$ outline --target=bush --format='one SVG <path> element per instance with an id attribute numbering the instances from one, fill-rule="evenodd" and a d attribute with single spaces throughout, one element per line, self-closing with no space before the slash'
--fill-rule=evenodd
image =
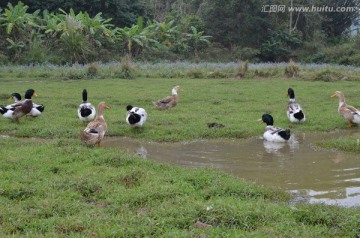
<path id="1" fill-rule="evenodd" d="M 239 49 L 236 46 L 235 49 L 232 50 L 231 54 L 233 59 L 242 59 L 246 61 L 257 62 L 259 62 L 259 58 L 258 57 L 260 53 L 260 50 L 248 47 L 246 47 Z"/>

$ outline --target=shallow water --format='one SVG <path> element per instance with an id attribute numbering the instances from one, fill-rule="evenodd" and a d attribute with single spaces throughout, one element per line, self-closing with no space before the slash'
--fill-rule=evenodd
<path id="1" fill-rule="evenodd" d="M 194 167 L 207 167 L 218 168 L 236 176 L 262 184 L 277 187 L 288 191 L 294 194 L 296 202 L 322 203 L 333 204 L 350 207 L 355 206 L 360 206 L 360 156 L 355 153 L 349 153 L 319 148 L 314 143 L 327 138 L 335 138 L 349 134 L 360 135 L 357 129 L 352 131 L 321 133 L 309 132 L 293 135 L 289 143 L 272 143 L 263 141 L 260 137 L 246 139 L 228 140 L 211 140 L 181 143 L 163 143 L 141 142 L 125 138 L 107 138 L 104 146 L 115 147 L 121 147 L 131 152 L 152 160 Z"/>

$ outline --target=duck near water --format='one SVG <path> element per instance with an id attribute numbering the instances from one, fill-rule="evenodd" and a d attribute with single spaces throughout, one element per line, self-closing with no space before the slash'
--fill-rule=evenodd
<path id="1" fill-rule="evenodd" d="M 147 114 L 144 108 L 134 107 L 132 105 L 128 105 L 126 108 L 127 112 L 126 119 L 127 125 L 128 123 L 131 127 L 136 128 L 142 127 L 145 122 L 147 118 Z"/>
<path id="2" fill-rule="evenodd" d="M 98 114 L 94 120 L 90 122 L 89 123 L 84 130 L 82 130 L 80 134 L 82 142 L 86 144 L 87 145 L 96 145 L 101 148 L 101 143 L 107 130 L 107 125 L 103 115 L 103 110 L 105 109 L 109 109 L 110 107 L 104 102 L 100 102 L 98 106 Z"/>
<path id="3" fill-rule="evenodd" d="M 275 142 L 287 142 L 290 138 L 290 130 L 288 129 L 277 128 L 273 126 L 274 122 L 273 117 L 269 114 L 263 114 L 262 117 L 263 118 L 258 120 L 261 121 L 267 124 L 263 137 L 266 141 Z"/>
<path id="4" fill-rule="evenodd" d="M 178 85 L 174 87 L 171 92 L 172 92 L 172 95 L 164 98 L 153 103 L 156 109 L 161 110 L 167 109 L 173 107 L 175 107 L 178 103 L 178 93 L 176 93 L 180 90 L 180 86 Z"/>
<path id="5" fill-rule="evenodd" d="M 86 122 L 91 121 L 95 118 L 96 114 L 96 110 L 94 106 L 89 102 L 87 100 L 87 90 L 85 89 L 83 89 L 82 96 L 83 101 L 82 102 L 79 106 L 77 112 L 78 112 L 78 116 L 81 121 Z"/>
<path id="6" fill-rule="evenodd" d="M 19 118 L 26 115 L 30 113 L 33 107 L 32 96 L 37 96 L 37 95 L 33 89 L 28 89 L 25 94 L 25 100 L 21 101 L 21 96 L 18 94 L 12 94 L 12 99 L 13 97 L 16 102 L 15 103 L 7 106 L 1 106 L 0 108 L 0 112 L 3 116 L 3 117 L 14 120 L 14 121 L 19 122 Z"/>
<path id="7" fill-rule="evenodd" d="M 305 115 L 300 105 L 295 100 L 295 94 L 293 89 L 291 88 L 289 88 L 287 94 L 288 98 L 289 96 L 289 101 L 287 107 L 287 111 L 286 109 L 287 116 L 290 121 L 291 122 L 296 123 L 300 123 L 305 121 L 306 120 Z"/>
<path id="8" fill-rule="evenodd" d="M 339 98 L 339 102 L 338 111 L 341 116 L 348 120 L 349 127 L 350 126 L 352 126 L 354 124 L 360 124 L 360 111 L 354 107 L 346 104 L 345 99 L 344 93 L 340 91 L 336 91 L 330 96 L 333 97 L 337 97 Z"/>

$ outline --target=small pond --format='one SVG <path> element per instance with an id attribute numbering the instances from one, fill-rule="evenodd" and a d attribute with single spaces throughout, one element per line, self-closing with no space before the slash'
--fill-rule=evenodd
<path id="1" fill-rule="evenodd" d="M 129 152 L 138 154 L 148 159 L 185 166 L 196 167 L 208 167 L 220 169 L 235 176 L 261 184 L 277 187 L 285 190 L 295 195 L 295 202 L 324 203 L 349 207 L 360 206 L 360 156 L 356 153 L 351 153 L 319 148 L 315 143 L 324 139 L 335 138 L 349 134 L 360 136 L 360 132 L 356 129 L 344 132 L 339 131 L 324 133 L 307 132 L 293 135 L 289 143 L 271 143 L 263 141 L 259 136 L 247 139 L 225 140 L 211 140 L 177 143 L 165 143 L 141 142 L 127 138 L 107 137 L 105 141 L 105 146 L 113 147 L 114 146 L 123 148 Z"/>

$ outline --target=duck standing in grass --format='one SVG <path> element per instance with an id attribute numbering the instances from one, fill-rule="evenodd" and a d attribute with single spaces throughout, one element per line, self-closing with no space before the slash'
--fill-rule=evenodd
<path id="1" fill-rule="evenodd" d="M 268 114 L 263 114 L 262 117 L 263 118 L 258 120 L 261 121 L 267 124 L 263 137 L 266 141 L 275 142 L 287 142 L 290 138 L 290 130 L 288 129 L 277 128 L 273 126 L 274 121 L 272 116 Z"/>
<path id="2" fill-rule="evenodd" d="M 17 122 L 19 122 L 19 118 L 30 113 L 33 107 L 32 96 L 36 96 L 36 92 L 32 89 L 28 89 L 25 94 L 25 100 L 21 101 L 17 101 L 17 102 L 11 105 L 4 107 L 0 107 L 0 112 L 3 116 L 4 117 L 11 119 Z M 18 97 L 17 99 L 14 100 L 18 100 Z"/>
<path id="3" fill-rule="evenodd" d="M 147 118 L 147 114 L 144 108 L 134 107 L 132 105 L 128 105 L 126 108 L 127 112 L 126 119 L 127 125 L 128 123 L 131 127 L 136 128 L 142 127 L 145 122 Z"/>
<path id="4" fill-rule="evenodd" d="M 289 100 L 286 113 L 287 113 L 287 116 L 290 121 L 291 122 L 296 123 L 300 123 L 305 121 L 306 120 L 305 115 L 301 107 L 295 100 L 295 94 L 293 89 L 292 88 L 288 88 L 287 96 L 289 97 Z"/>
<path id="5" fill-rule="evenodd" d="M 33 102 L 33 107 L 30 112 L 30 113 L 25 116 L 30 117 L 36 117 L 41 115 L 45 108 L 43 104 L 40 104 L 40 105 Z M 12 93 L 9 99 L 13 99 L 15 103 L 8 106 L 6 107 L 12 107 L 17 103 L 21 101 L 21 95 L 18 93 Z M 36 96 L 38 95 L 33 95 Z"/>
<path id="6" fill-rule="evenodd" d="M 81 136 L 81 140 L 87 145 L 96 145 L 101 148 L 101 143 L 107 130 L 107 125 L 103 115 L 103 110 L 105 109 L 109 109 L 110 107 L 104 102 L 100 102 L 98 106 L 98 114 L 94 120 L 90 122 L 89 123 L 85 129 L 81 131 L 80 136 Z"/>
<path id="7" fill-rule="evenodd" d="M 87 100 L 87 90 L 85 89 L 83 89 L 82 96 L 83 102 L 79 105 L 78 110 L 77 109 L 79 119 L 84 122 L 92 121 L 95 118 L 96 114 L 96 110 L 94 106 L 89 102 Z"/>
<path id="8" fill-rule="evenodd" d="M 178 85 L 172 89 L 172 95 L 164 98 L 153 103 L 156 109 L 161 110 L 167 109 L 176 106 L 178 102 L 178 93 L 176 93 L 180 90 L 180 86 Z"/>
<path id="9" fill-rule="evenodd" d="M 330 96 L 333 97 L 338 97 L 339 99 L 339 104 L 338 111 L 341 116 L 348 120 L 349 127 L 350 126 L 352 126 L 354 124 L 360 124 L 360 111 L 352 106 L 346 104 L 344 94 L 340 91 L 336 91 Z"/>

